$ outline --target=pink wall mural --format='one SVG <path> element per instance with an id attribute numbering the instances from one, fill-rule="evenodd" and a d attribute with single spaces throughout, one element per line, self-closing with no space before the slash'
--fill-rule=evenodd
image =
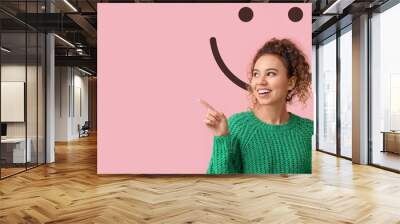
<path id="1" fill-rule="evenodd" d="M 206 172 L 213 145 L 213 136 L 203 122 L 206 109 L 199 103 L 199 99 L 204 99 L 214 107 L 228 116 L 246 110 L 249 104 L 246 91 L 230 80 L 218 64 L 215 57 L 217 52 L 231 73 L 241 80 L 247 82 L 248 71 L 252 58 L 258 49 L 268 40 L 274 37 L 291 39 L 305 53 L 311 65 L 311 4 L 272 4 L 260 3 L 244 4 L 224 3 L 202 4 L 198 3 L 168 4 L 137 3 L 133 4 L 111 4 L 103 3 L 98 5 L 98 162 L 98 174 L 202 174 Z M 289 107 L 289 111 L 306 118 L 313 119 L 313 102 L 311 98 L 305 106 L 295 103 Z"/>

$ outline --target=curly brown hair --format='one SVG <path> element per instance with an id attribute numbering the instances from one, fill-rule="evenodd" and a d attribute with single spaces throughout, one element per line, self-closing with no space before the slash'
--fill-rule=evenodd
<path id="1" fill-rule="evenodd" d="M 251 82 L 252 76 L 252 72 L 254 68 L 256 61 L 262 56 L 266 54 L 272 54 L 276 55 L 280 57 L 288 72 L 288 78 L 295 76 L 296 80 L 294 88 L 287 93 L 286 102 L 292 103 L 293 98 L 295 95 L 301 103 L 305 104 L 310 95 L 311 81 L 311 77 L 310 66 L 306 59 L 304 54 L 293 42 L 287 39 L 279 39 L 273 38 L 266 42 L 257 52 L 252 61 L 250 69 L 249 78 L 249 83 Z M 251 97 L 252 95 L 253 97 L 251 85 L 248 85 L 248 90 Z M 252 99 L 253 104 L 255 104 L 254 96 Z"/>

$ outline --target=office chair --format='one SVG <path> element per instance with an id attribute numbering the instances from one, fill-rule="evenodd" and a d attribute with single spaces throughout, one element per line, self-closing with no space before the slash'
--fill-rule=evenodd
<path id="1" fill-rule="evenodd" d="M 84 125 L 81 127 L 79 127 L 81 125 L 78 125 L 79 132 L 79 138 L 82 137 L 86 137 L 90 134 L 88 132 L 90 128 L 89 121 L 85 121 Z"/>

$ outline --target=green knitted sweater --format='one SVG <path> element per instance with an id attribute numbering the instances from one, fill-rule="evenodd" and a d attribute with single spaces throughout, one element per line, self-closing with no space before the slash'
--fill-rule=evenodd
<path id="1" fill-rule="evenodd" d="M 214 136 L 214 143 L 213 150 L 207 173 L 212 174 L 244 173 L 251 174 L 278 174 L 311 173 L 312 167 L 312 147 L 313 121 L 296 115 L 289 111 L 289 121 L 283 124 L 275 125 L 266 123 L 256 117 L 253 112 L 249 111 L 232 115 L 228 120 L 229 134 L 224 136 Z"/>

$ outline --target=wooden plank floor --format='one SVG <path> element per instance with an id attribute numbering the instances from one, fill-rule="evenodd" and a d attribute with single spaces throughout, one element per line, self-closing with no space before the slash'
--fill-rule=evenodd
<path id="1" fill-rule="evenodd" d="M 22 171 L 25 171 L 25 167 L 21 168 L 20 167 L 14 168 L 15 167 L 9 168 L 8 167 L 6 168 L 2 167 L 1 170 L 1 176 L 2 178 L 5 177 L 15 174 Z"/>
<path id="2" fill-rule="evenodd" d="M 96 175 L 96 137 L 91 137 L 66 144 L 56 144 L 56 163 L 39 167 L 24 173 L 0 181 L 0 223 L 180 223 L 358 223 L 400 223 L 400 175 L 368 166 L 354 165 L 349 161 L 318 152 L 313 153 L 313 175 L 273 176 L 216 176 L 212 177 L 203 175 L 182 176 L 176 175 L 101 175 Z"/>

